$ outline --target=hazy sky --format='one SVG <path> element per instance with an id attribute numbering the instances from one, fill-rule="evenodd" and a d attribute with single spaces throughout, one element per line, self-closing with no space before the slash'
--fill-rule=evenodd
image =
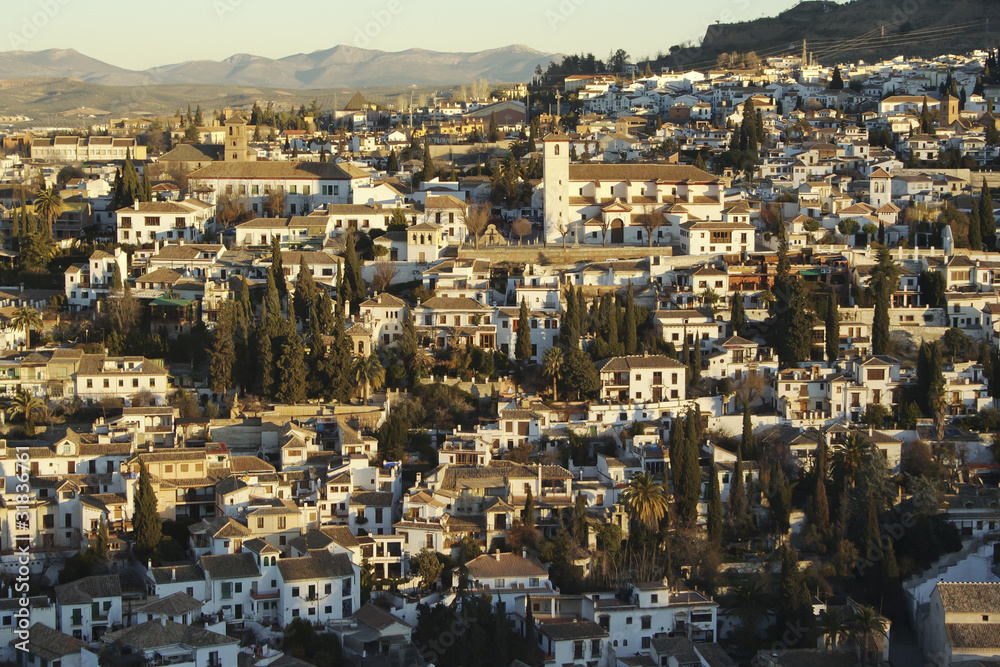
<path id="1" fill-rule="evenodd" d="M 520 43 L 545 52 L 577 53 L 588 50 L 603 58 L 614 48 L 624 48 L 635 58 L 667 51 L 671 45 L 700 38 L 711 23 L 746 20 L 772 15 L 793 6 L 798 0 L 515 0 L 488 3 L 453 0 L 367 0 L 359 3 L 334 0 L 177 0 L 167 3 L 133 0 L 4 0 L 4 24 L 0 51 L 69 48 L 120 67 L 138 69 L 196 59 L 222 59 L 239 52 L 275 58 L 323 49 L 342 44 L 395 52 L 414 47 L 440 51 L 475 51 Z"/>

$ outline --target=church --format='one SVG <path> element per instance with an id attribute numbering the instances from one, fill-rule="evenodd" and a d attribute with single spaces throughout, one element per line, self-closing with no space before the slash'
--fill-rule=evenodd
<path id="1" fill-rule="evenodd" d="M 554 132 L 543 139 L 544 234 L 548 243 L 615 245 L 666 245 L 680 241 L 682 226 L 691 222 L 706 221 L 729 222 L 723 214 L 726 208 L 724 181 L 694 166 L 667 164 L 570 164 L 570 137 Z M 748 231 L 752 251 L 753 227 L 746 222 L 733 220 L 730 225 L 741 234 Z"/>

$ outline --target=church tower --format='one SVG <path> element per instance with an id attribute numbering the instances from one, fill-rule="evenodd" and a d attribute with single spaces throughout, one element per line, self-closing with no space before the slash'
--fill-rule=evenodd
<path id="1" fill-rule="evenodd" d="M 869 201 L 870 205 L 876 209 L 891 203 L 892 195 L 892 176 L 882 169 L 878 168 L 869 176 L 870 188 Z"/>
<path id="2" fill-rule="evenodd" d="M 543 173 L 544 195 L 544 237 L 547 242 L 562 241 L 562 234 L 559 229 L 562 225 L 568 231 L 571 224 L 569 217 L 569 169 L 570 159 L 569 154 L 570 142 L 569 137 L 561 133 L 553 133 L 543 137 Z"/>
<path id="3" fill-rule="evenodd" d="M 246 134 L 247 126 L 247 120 L 241 113 L 237 112 L 226 121 L 227 132 L 225 142 L 225 155 L 224 159 L 226 162 L 243 161 L 247 161 L 248 151 L 248 143 Z"/>

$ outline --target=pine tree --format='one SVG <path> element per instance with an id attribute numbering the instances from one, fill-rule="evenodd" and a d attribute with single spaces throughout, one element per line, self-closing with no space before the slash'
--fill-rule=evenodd
<path id="1" fill-rule="evenodd" d="M 825 321 L 826 349 L 826 355 L 829 363 L 834 364 L 839 357 L 839 345 L 840 339 L 839 328 L 840 320 L 837 295 L 833 290 L 829 296 Z"/>
<path id="2" fill-rule="evenodd" d="M 624 342 L 625 355 L 634 355 L 637 351 L 637 333 L 636 310 L 633 287 L 630 280 L 629 283 L 625 309 Z"/>
<path id="3" fill-rule="evenodd" d="M 532 355 L 531 332 L 529 316 L 526 300 L 522 298 L 519 312 L 518 323 L 518 328 L 516 333 L 515 352 L 515 358 L 520 362 L 525 363 L 529 361 Z"/>
<path id="4" fill-rule="evenodd" d="M 736 291 L 731 298 L 731 309 L 730 314 L 731 320 L 731 324 L 733 335 L 745 337 L 746 332 L 747 322 L 741 291 Z"/>
<path id="5" fill-rule="evenodd" d="M 150 558 L 155 552 L 162 538 L 162 521 L 157 508 L 157 500 L 146 464 L 140 460 L 139 475 L 134 494 L 132 525 L 136 553 L 142 559 Z"/>
<path id="6" fill-rule="evenodd" d="M 710 485 L 708 497 L 707 520 L 707 532 L 709 541 L 715 544 L 720 544 L 722 539 L 723 519 L 723 513 L 721 499 L 721 490 L 720 486 L 717 466 L 713 463 L 710 474 Z"/>

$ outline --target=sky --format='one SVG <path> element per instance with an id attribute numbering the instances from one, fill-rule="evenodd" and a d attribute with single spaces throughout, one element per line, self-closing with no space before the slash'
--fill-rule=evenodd
<path id="1" fill-rule="evenodd" d="M 600 58 L 621 47 L 636 59 L 668 51 L 671 45 L 698 40 L 713 22 L 728 23 L 774 15 L 796 4 L 797 0 L 517 0 L 486 3 L 463 0 L 367 0 L 360 2 L 329 0 L 176 0 L 166 4 L 145 0 L 4 0 L 4 27 L 0 31 L 0 51 L 70 48 L 102 61 L 131 70 L 200 59 L 221 60 L 239 52 L 274 58 L 326 49 L 341 44 L 388 51 L 421 48 L 438 51 L 465 52 L 522 44 L 546 53 L 592 52 Z"/>

